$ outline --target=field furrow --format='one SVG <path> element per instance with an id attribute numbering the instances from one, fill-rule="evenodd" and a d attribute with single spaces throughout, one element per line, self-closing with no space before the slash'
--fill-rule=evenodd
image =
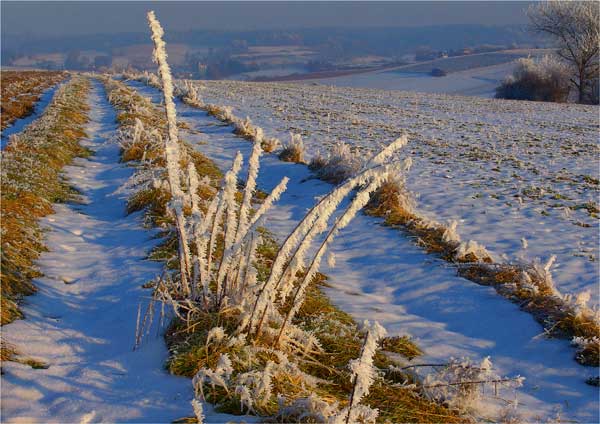
<path id="1" fill-rule="evenodd" d="M 146 254 L 156 243 L 153 232 L 143 229 L 139 214 L 125 216 L 126 194 L 117 191 L 134 171 L 119 161 L 119 147 L 112 139 L 116 131 L 115 112 L 106 100 L 104 90 L 98 82 L 94 82 L 89 101 L 90 121 L 85 127 L 88 137 L 81 143 L 93 153 L 88 159 L 76 159 L 73 165 L 66 168 L 66 178 L 81 194 L 81 202 L 54 205 L 55 212 L 42 220 L 48 230 L 46 244 L 48 249 L 36 263 L 45 276 L 34 279 L 39 293 L 27 298 L 23 307 L 26 318 L 2 327 L 3 338 L 17 348 L 21 362 L 4 362 L 2 366 L 2 422 L 167 422 L 187 415 L 192 394 L 189 380 L 169 375 L 164 368 L 167 352 L 164 340 L 158 335 L 150 337 L 141 349 L 133 351 L 137 310 L 145 295 L 141 286 L 161 272 L 160 264 L 146 260 Z"/>

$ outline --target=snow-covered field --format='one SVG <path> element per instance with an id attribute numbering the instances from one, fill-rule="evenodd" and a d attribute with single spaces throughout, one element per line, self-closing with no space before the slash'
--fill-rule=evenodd
<path id="1" fill-rule="evenodd" d="M 516 393 L 501 393 L 501 397 L 511 401 L 515 395 L 520 403 L 519 410 L 526 422 L 553 420 L 558 416 L 583 422 L 598 421 L 595 400 L 596 389 L 583 383 L 588 372 L 572 360 L 572 352 L 566 340 L 548 340 L 541 336 L 541 329 L 531 316 L 495 293 L 492 288 L 478 286 L 460 277 L 442 261 L 426 254 L 410 240 L 392 229 L 381 227 L 379 219 L 360 215 L 332 246 L 338 260 L 335 267 L 325 267 L 324 272 L 329 276 L 332 287 L 327 293 L 335 303 L 358 319 L 377 319 L 393 335 L 412 335 L 425 353 L 418 362 L 442 362 L 450 358 L 467 356 L 479 361 L 489 354 L 501 374 L 513 376 L 519 374 L 526 377 L 524 387 Z M 279 237 L 285 237 L 316 199 L 329 191 L 332 185 L 310 178 L 310 173 L 305 166 L 282 162 L 272 155 L 263 157 L 258 183 L 260 188 L 270 191 L 284 175 L 290 178 L 287 190 L 267 219 L 268 228 Z M 230 126 L 224 126 L 201 110 L 177 103 L 179 116 L 192 131 L 183 130 L 181 136 L 216 162 L 223 169 L 227 169 L 238 150 L 248 157 L 252 144 L 232 134 Z M 161 102 L 161 92 L 131 81 L 129 84 L 157 103 Z M 490 395 L 485 397 L 486 406 L 504 404 Z M 494 415 L 491 409 L 484 409 L 478 419 Z"/>
<path id="2" fill-rule="evenodd" d="M 598 172 L 597 107 L 497 101 L 451 96 L 289 84 L 254 84 L 235 82 L 210 82 L 202 92 L 206 101 L 235 106 L 236 116 L 248 115 L 268 133 L 287 141 L 289 131 L 301 132 L 311 155 L 343 139 L 365 154 L 407 132 L 412 142 L 404 151 L 415 159 L 407 184 L 416 195 L 420 212 L 439 222 L 458 218 L 463 239 L 474 239 L 486 245 L 501 261 L 558 255 L 553 271 L 559 290 L 575 293 L 589 288 L 598 304 L 598 225 L 597 210 Z M 140 286 L 160 272 L 160 266 L 144 259 L 146 252 L 158 242 L 144 229 L 139 215 L 124 216 L 126 194 L 118 190 L 134 171 L 119 162 L 119 146 L 114 142 L 116 113 L 104 97 L 104 91 L 96 81 L 90 97 L 90 122 L 86 128 L 89 138 L 83 143 L 96 153 L 66 168 L 66 176 L 83 195 L 84 203 L 56 205 L 56 213 L 45 218 L 48 249 L 37 262 L 45 276 L 35 280 L 40 292 L 26 299 L 25 318 L 2 327 L 5 340 L 17 346 L 22 355 L 45 362 L 49 367 L 41 370 L 16 362 L 3 363 L 2 412 L 4 421 L 123 421 L 164 422 L 191 415 L 192 385 L 188 379 L 170 376 L 163 367 L 167 352 L 161 337 L 149 337 L 136 352 L 132 350 L 138 304 L 149 294 Z M 584 381 L 597 370 L 577 365 L 568 340 L 546 339 L 534 318 L 488 288 L 459 277 L 447 263 L 426 253 L 404 234 L 381 225 L 381 219 L 360 215 L 330 248 L 337 255 L 337 266 L 323 266 L 332 286 L 326 290 L 333 302 L 358 319 L 376 319 L 393 335 L 411 335 L 425 352 L 418 362 L 443 363 L 453 356 L 481 360 L 490 355 L 499 375 L 526 377 L 524 386 L 516 392 L 502 388 L 498 398 L 489 391 L 475 417 L 480 420 L 496 417 L 506 402 L 519 399 L 519 412 L 526 422 L 562 419 L 589 422 L 598 422 L 597 389 Z M 290 178 L 288 189 L 266 220 L 267 227 L 282 239 L 320 196 L 332 190 L 330 184 L 311 178 L 307 166 L 281 162 L 275 155 L 264 155 L 258 186 L 269 191 L 284 175 Z M 187 124 L 180 135 L 225 170 L 239 149 L 247 158 L 253 144 L 232 134 L 232 129 L 200 110 L 178 103 L 179 119 Z M 163 96 L 156 89 L 128 82 L 158 104 Z M 216 414 L 206 405 L 207 422 L 227 421 L 233 417 Z"/>
<path id="3" fill-rule="evenodd" d="M 598 108 L 593 106 L 494 100 L 481 98 L 315 85 L 213 81 L 201 83 L 206 102 L 233 106 L 235 116 L 248 116 L 269 135 L 288 141 L 290 131 L 302 133 L 310 154 L 325 151 L 335 143 L 343 141 L 362 151 L 371 151 L 406 132 L 410 141 L 406 151 L 415 161 L 408 179 L 408 187 L 416 194 L 418 210 L 427 217 L 442 222 L 459 220 L 458 230 L 463 239 L 472 239 L 484 245 L 499 259 L 507 261 L 557 258 L 552 270 L 558 289 L 565 293 L 592 292 L 592 304 L 598 305 L 599 254 L 598 239 L 598 195 L 600 175 L 598 134 L 599 124 Z"/>
<path id="4" fill-rule="evenodd" d="M 500 85 L 501 81 L 513 72 L 516 65 L 515 60 L 524 57 L 539 57 L 553 53 L 548 49 L 522 49 L 464 55 L 418 62 L 413 64 L 399 66 L 395 68 L 321 79 L 298 81 L 302 83 L 332 85 L 342 87 L 370 88 L 428 93 L 448 94 L 491 98 L 495 96 L 495 89 Z M 448 73 L 445 77 L 434 77 L 430 75 L 433 68 L 441 69 Z"/>
<path id="5" fill-rule="evenodd" d="M 426 72 L 413 72 L 400 70 L 381 71 L 343 76 L 318 80 L 300 81 L 304 83 L 315 83 L 343 87 L 370 88 L 392 90 L 402 90 L 416 92 L 452 94 L 490 98 L 494 97 L 496 88 L 505 77 L 511 74 L 515 66 L 514 62 L 484 67 L 480 67 L 451 73 L 443 77 L 434 77 Z"/>

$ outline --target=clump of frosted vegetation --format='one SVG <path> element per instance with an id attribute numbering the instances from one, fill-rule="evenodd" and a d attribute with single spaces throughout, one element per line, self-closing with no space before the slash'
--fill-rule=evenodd
<path id="1" fill-rule="evenodd" d="M 320 153 L 313 157 L 309 164 L 309 168 L 314 171 L 316 176 L 320 179 L 336 184 L 356 174 L 364 165 L 362 157 L 358 152 L 353 152 L 348 144 L 341 142 L 335 144 L 330 150 L 326 156 L 322 156 Z"/>
<path id="2" fill-rule="evenodd" d="M 541 60 L 537 61 L 531 58 L 522 58 L 517 61 L 517 65 L 512 75 L 508 76 L 496 90 L 496 98 L 540 101 L 565 102 L 568 100 L 570 89 L 570 75 L 569 68 L 562 62 L 554 56 L 544 56 Z"/>
<path id="3" fill-rule="evenodd" d="M 141 73 L 128 71 L 126 71 L 122 74 L 125 79 L 132 80 L 136 80 L 153 87 L 162 89 L 162 85 L 160 79 L 156 74 L 145 71 Z"/>
<path id="4" fill-rule="evenodd" d="M 237 200 L 237 185 L 244 157 L 238 152 L 223 180 L 222 189 L 211 198 L 203 198 L 198 195 L 205 183 L 200 179 L 192 162 L 186 160 L 186 150 L 178 138 L 171 76 L 162 39 L 163 31 L 154 14 L 150 11 L 148 18 L 152 33 L 167 112 L 168 135 L 164 140 L 166 179 L 171 199 L 167 205 L 177 237 L 178 253 L 178 266 L 176 270 L 167 270 L 155 289 L 155 301 L 171 305 L 173 313 L 186 325 L 192 325 L 203 317 L 218 317 L 226 326 L 214 326 L 205 337 L 205 353 L 219 358 L 212 366 L 201 367 L 195 374 L 193 381 L 198 400 L 210 399 L 216 401 L 215 395 L 236 400 L 246 412 L 257 413 L 270 407 L 275 397 L 273 384 L 285 377 L 303 386 L 302 393 L 312 392 L 319 380 L 299 369 L 297 359 L 322 348 L 315 336 L 297 323 L 295 317 L 304 303 L 309 285 L 317 275 L 322 260 L 336 236 L 368 202 L 371 195 L 393 175 L 401 173 L 407 164 L 400 162 L 387 163 L 387 153 L 380 153 L 311 208 L 276 251 L 270 263 L 267 275 L 259 276 L 262 261 L 259 248 L 265 241 L 260 225 L 268 211 L 284 191 L 288 180 L 284 177 L 278 186 L 254 210 L 253 203 L 263 144 L 255 141 L 251 153 L 241 202 Z M 377 412 L 360 403 L 376 376 L 373 360 L 378 341 L 385 334 L 381 326 L 374 324 L 366 327 L 366 338 L 359 358 L 350 363 L 353 381 L 353 388 L 348 407 L 339 412 L 337 406 L 313 395 L 305 398 L 297 396 L 291 402 L 278 397 L 281 414 L 297 414 L 308 405 L 316 416 L 346 422 L 359 418 L 364 422 L 374 422 Z M 293 134 L 287 149 L 297 161 L 303 160 L 303 144 L 299 135 Z M 252 133 L 252 123 L 248 120 L 238 125 L 241 132 Z M 346 208 L 338 213 L 340 203 L 355 194 Z M 200 417 L 203 411 L 193 402 L 195 414 Z M 134 129 L 133 137 L 137 137 L 138 130 Z"/>
<path id="5" fill-rule="evenodd" d="M 500 388 L 513 390 L 523 385 L 524 378 L 519 376 L 514 378 L 504 378 L 494 373 L 491 360 L 488 356 L 478 364 L 467 358 L 458 359 L 452 358 L 449 363 L 442 366 L 435 372 L 427 375 L 423 382 L 423 388 L 427 396 L 436 401 L 445 403 L 464 412 L 470 412 L 476 409 L 486 385 L 492 386 L 496 396 Z"/>
<path id="6" fill-rule="evenodd" d="M 576 347 L 576 358 L 578 362 L 584 365 L 593 366 L 598 366 L 598 362 L 597 359 L 599 355 L 600 345 L 600 337 L 575 337 L 571 340 L 572 345 Z"/>
<path id="7" fill-rule="evenodd" d="M 177 89 L 175 94 L 177 97 L 181 97 L 182 101 L 194 107 L 203 108 L 205 105 L 201 97 L 198 87 L 194 85 L 194 83 L 188 80 L 185 80 L 182 88 L 180 84 L 175 85 Z"/>
<path id="8" fill-rule="evenodd" d="M 464 262 L 474 262 L 478 261 L 487 262 L 491 262 L 491 256 L 485 247 L 473 240 L 465 241 L 460 242 L 455 252 L 455 257 L 457 261 Z M 448 238 L 451 236 L 448 232 L 443 234 Z"/>
<path id="9" fill-rule="evenodd" d="M 179 271 L 163 280 L 155 292 L 157 300 L 172 305 L 174 313 L 182 320 L 188 321 L 204 314 L 222 314 L 237 310 L 237 327 L 227 335 L 224 329 L 211 331 L 207 337 L 207 350 L 222 351 L 232 347 L 231 358 L 222 353 L 215 368 L 200 368 L 193 380 L 199 399 L 206 399 L 206 389 L 214 391 L 221 387 L 227 396 L 236 396 L 245 411 L 253 413 L 264 408 L 274 395 L 270 388 L 272 379 L 281 379 L 284 375 L 302 382 L 306 390 L 315 387 L 316 380 L 300 370 L 291 357 L 312 349 L 319 349 L 319 344 L 313 335 L 295 324 L 294 318 L 303 304 L 308 286 L 316 275 L 328 247 L 337 235 L 369 200 L 369 196 L 384 182 L 389 173 L 398 171 L 398 164 L 378 165 L 366 169 L 340 186 L 314 206 L 281 246 L 273 260 L 269 276 L 263 281 L 258 280 L 258 269 L 253 265 L 261 260 L 257 250 L 263 239 L 259 231 L 260 220 L 285 188 L 285 178 L 254 213 L 250 213 L 251 201 L 256 186 L 261 148 L 259 143 L 255 143 L 249 162 L 247 181 L 240 204 L 234 199 L 242 158 L 239 154 L 225 176 L 223 189 L 206 205 L 197 204 L 193 196 L 187 201 L 191 203 L 192 217 L 188 232 L 178 243 L 190 245 L 179 252 L 189 251 L 190 263 L 181 260 Z M 367 331 L 367 340 L 360 359 L 351 365 L 357 387 L 356 396 L 350 408 L 353 417 L 363 417 L 365 422 L 373 422 L 376 413 L 358 402 L 368 389 L 375 371 L 369 368 L 376 344 L 382 333 L 381 327 L 375 326 Z M 263 349 L 274 349 L 278 361 L 268 361 L 262 369 L 234 373 L 231 364 L 259 354 Z M 349 205 L 333 223 L 329 223 L 339 204 L 356 188 L 360 188 Z M 321 233 L 327 233 L 313 254 L 308 255 L 315 240 Z M 328 404 L 319 414 L 332 413 L 337 409 Z M 191 166 L 189 170 L 191 182 L 197 178 Z M 289 309 L 282 314 L 281 304 L 290 304 Z M 217 240 L 223 240 L 222 253 L 217 248 Z M 291 405 L 285 405 L 285 414 L 290 414 Z M 302 401 L 296 399 L 296 405 L 303 405 Z M 187 279 L 190 283 L 188 288 L 184 283 Z M 197 185 L 192 182 L 189 187 L 193 188 Z"/>
<path id="10" fill-rule="evenodd" d="M 271 137 L 264 137 L 262 143 L 263 150 L 268 153 L 275 151 L 277 149 L 281 146 L 281 142 L 277 138 Z"/>
<path id="11" fill-rule="evenodd" d="M 279 157 L 282 161 L 298 163 L 305 163 L 304 155 L 305 157 L 305 146 L 302 139 L 301 135 L 294 133 L 290 133 L 290 141 L 284 145 L 280 153 L 279 152 Z"/>
<path id="12" fill-rule="evenodd" d="M 236 119 L 233 113 L 233 108 L 228 106 L 224 106 L 208 105 L 208 112 L 219 120 L 229 124 L 233 124 Z"/>
<path id="13" fill-rule="evenodd" d="M 234 123 L 234 132 L 239 135 L 250 140 L 252 140 L 258 135 L 262 137 L 262 128 L 259 134 L 257 134 L 257 130 L 248 116 L 243 120 L 239 120 Z"/>
<path id="14" fill-rule="evenodd" d="M 455 243 L 457 244 L 461 242 L 461 237 L 457 231 L 458 221 L 456 220 L 452 220 L 445 229 L 442 236 L 442 240 L 446 243 Z"/>

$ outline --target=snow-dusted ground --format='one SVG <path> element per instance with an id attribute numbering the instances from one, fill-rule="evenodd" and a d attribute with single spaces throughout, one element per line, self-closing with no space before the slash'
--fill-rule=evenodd
<path id="1" fill-rule="evenodd" d="M 44 223 L 49 229 L 47 240 L 48 252 L 43 253 L 38 263 L 45 276 L 34 281 L 40 292 L 27 298 L 24 310 L 26 318 L 1 327 L 4 339 L 15 345 L 22 355 L 48 363 L 49 369 L 33 369 L 27 365 L 11 362 L 3 362 L 2 389 L 2 421 L 58 423 L 93 422 L 169 422 L 192 414 L 190 402 L 193 396 L 190 379 L 170 375 L 164 368 L 168 352 L 162 337 L 154 334 L 148 336 L 138 350 L 132 351 L 138 306 L 150 293 L 140 286 L 160 273 L 161 264 L 145 260 L 145 255 L 157 242 L 153 232 L 143 229 L 140 215 L 125 216 L 125 194 L 115 193 L 131 175 L 134 169 L 119 163 L 119 146 L 110 141 L 116 128 L 114 111 L 105 99 L 104 90 L 95 82 L 90 99 L 91 120 L 86 129 L 89 139 L 83 143 L 96 153 L 88 159 L 79 159 L 65 170 L 68 178 L 84 195 L 84 204 L 55 205 L 55 213 L 45 218 Z M 209 415 L 211 422 L 228 421 L 232 416 Z"/>
<path id="2" fill-rule="evenodd" d="M 228 79 L 244 81 L 256 78 L 266 77 L 267 78 L 284 76 L 294 74 L 302 74 L 307 72 L 304 67 L 296 66 L 287 66 L 285 67 L 281 67 L 270 69 L 265 69 L 237 74 L 228 77 Z"/>
<path id="3" fill-rule="evenodd" d="M 397 91 L 297 84 L 210 81 L 200 83 L 206 87 L 201 91 L 207 102 L 233 106 L 236 116 L 248 116 L 269 135 L 288 141 L 290 131 L 302 133 L 310 155 L 328 149 L 334 142 L 343 141 L 362 151 L 372 151 L 382 144 L 387 144 L 404 132 L 409 133 L 409 146 L 405 149 L 415 160 L 408 178 L 408 188 L 416 194 L 420 213 L 441 222 L 459 220 L 458 230 L 464 239 L 472 239 L 484 244 L 495 256 L 510 260 L 558 257 L 551 271 L 561 292 L 574 293 L 590 289 L 593 304 L 599 305 L 599 221 L 591 206 L 598 207 L 600 168 L 598 134 L 600 123 L 597 106 L 499 100 Z"/>
<path id="4" fill-rule="evenodd" d="M 308 84 L 317 83 L 325 85 L 331 85 L 343 87 L 370 88 L 392 90 L 402 90 L 415 92 L 453 94 L 490 98 L 494 97 L 496 88 L 505 77 L 511 74 L 515 67 L 515 63 L 506 63 L 497 65 L 477 68 L 451 73 L 443 77 L 433 77 L 429 73 L 403 72 L 402 70 L 380 71 L 315 80 L 300 81 Z"/>
<path id="5" fill-rule="evenodd" d="M 21 132 L 27 126 L 41 115 L 51 101 L 57 88 L 68 81 L 57 84 L 45 90 L 41 95 L 37 103 L 35 103 L 33 112 L 30 115 L 15 121 L 1 132 L 0 145 L 1 150 L 5 148 L 11 135 Z"/>
<path id="6" fill-rule="evenodd" d="M 573 360 L 573 351 L 566 340 L 546 339 L 540 335 L 541 328 L 530 315 L 519 310 L 517 306 L 497 295 L 492 288 L 479 286 L 456 276 L 455 270 L 416 247 L 414 243 L 396 230 L 383 227 L 378 219 L 359 215 L 349 228 L 345 229 L 331 246 L 337 257 L 336 268 L 322 267 L 330 277 L 333 288 L 326 291 L 335 303 L 358 319 L 379 320 L 392 335 L 410 334 L 426 352 L 418 361 L 444 362 L 451 356 L 468 356 L 480 360 L 489 354 L 501 374 L 512 376 L 519 374 L 526 377 L 525 386 L 519 390 L 520 410 L 528 422 L 556 419 L 557 412 L 564 419 L 572 419 L 581 422 L 598 422 L 597 389 L 585 384 L 585 377 L 594 370 L 582 367 Z M 285 175 L 291 178 L 287 191 L 269 215 L 265 225 L 279 237 L 286 235 L 318 197 L 331 190 L 332 185 L 313 179 L 306 179 L 311 175 L 305 166 L 281 162 L 274 155 L 265 155 L 261 161 L 259 187 L 269 190 Z M 236 151 L 240 150 L 247 159 L 252 144 L 233 135 L 229 126 L 224 126 L 201 111 L 178 103 L 178 115 L 194 130 L 201 130 L 203 134 L 183 130 L 181 136 L 218 163 L 224 169 L 228 168 Z M 160 92 L 131 81 L 129 84 L 156 102 L 161 102 Z M 493 405 L 504 404 L 501 400 L 488 398 Z M 504 399 L 513 400 L 513 393 L 503 393 Z M 488 388 L 488 396 L 494 389 Z"/>

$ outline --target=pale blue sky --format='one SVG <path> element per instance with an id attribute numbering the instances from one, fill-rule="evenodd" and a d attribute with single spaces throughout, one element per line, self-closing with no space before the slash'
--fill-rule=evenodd
<path id="1" fill-rule="evenodd" d="M 3 34 L 27 33 L 37 35 L 63 35 L 130 32 L 142 32 L 146 30 L 145 12 L 153 8 L 164 26 L 171 31 L 194 29 L 199 30 L 209 29 L 242 30 L 285 28 L 342 27 L 423 26 L 453 24 L 482 24 L 489 25 L 522 24 L 527 22 L 524 12 L 529 2 L 491 2 L 487 1 L 469 2 L 251 2 L 107 2 L 90 2 L 86 1 L 68 2 L 29 2 L 1 1 Z"/>

